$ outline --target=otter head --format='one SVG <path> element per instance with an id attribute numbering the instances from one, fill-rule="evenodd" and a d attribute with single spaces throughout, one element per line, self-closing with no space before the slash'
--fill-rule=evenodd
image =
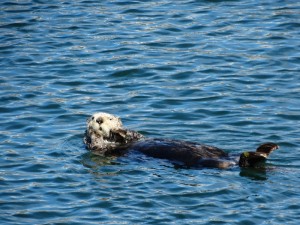
<path id="1" fill-rule="evenodd" d="M 112 131 L 122 129 L 123 126 L 121 121 L 120 118 L 117 117 L 113 115 L 107 113 L 99 112 L 101 113 L 96 113 L 91 116 L 87 121 L 87 130 L 93 132 L 99 136 L 105 139 L 108 139 L 110 136 Z"/>
<path id="2" fill-rule="evenodd" d="M 106 113 L 100 112 L 94 114 L 87 119 L 87 127 L 83 141 L 88 149 L 99 152 L 104 154 L 105 153 L 120 147 L 127 143 L 128 135 L 128 130 L 124 129 L 121 120 L 117 117 L 113 115 Z"/>
<path id="3" fill-rule="evenodd" d="M 270 153 L 275 150 L 279 148 L 280 147 L 276 144 L 269 142 L 270 143 L 265 143 L 259 146 L 256 150 L 256 152 L 244 152 L 240 155 L 239 164 L 240 167 L 258 167 L 260 163 L 265 162 Z"/>

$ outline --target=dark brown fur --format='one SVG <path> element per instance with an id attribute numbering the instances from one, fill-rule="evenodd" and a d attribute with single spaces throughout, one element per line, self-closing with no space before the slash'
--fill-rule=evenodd
<path id="1" fill-rule="evenodd" d="M 88 125 L 85 135 L 84 142 L 89 150 L 105 156 L 119 156 L 130 150 L 138 151 L 146 155 L 157 158 L 166 159 L 182 163 L 187 166 L 192 167 L 206 167 L 225 168 L 237 164 L 241 167 L 255 167 L 260 163 L 265 161 L 271 152 L 278 148 L 278 145 L 271 143 L 266 143 L 259 146 L 255 152 L 245 152 L 241 154 L 239 160 L 236 160 L 226 152 L 219 148 L 193 142 L 165 139 L 147 139 L 141 134 L 137 132 L 125 129 L 123 129 L 120 119 L 109 114 L 103 113 L 98 113 L 98 118 L 93 117 L 87 121 L 92 123 L 92 125 Z M 111 125 L 111 129 L 103 135 L 102 130 L 104 128 L 103 123 Z M 117 125 L 117 129 L 113 127 Z"/>

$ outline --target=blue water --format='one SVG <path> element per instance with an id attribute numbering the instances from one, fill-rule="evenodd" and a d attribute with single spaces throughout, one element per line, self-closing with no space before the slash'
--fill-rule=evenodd
<path id="1" fill-rule="evenodd" d="M 227 1 L 217 0 L 107 1 L 85 0 L 63 1 L 26 0 L 16 1 L 2 0 L 0 4 L 0 140 L 1 146 L 0 169 L 0 224 L 234 224 L 298 224 L 300 220 L 300 122 L 300 2 L 295 0 L 263 0 Z M 279 144 L 281 148 L 270 156 L 266 171 L 240 170 L 237 166 L 227 170 L 209 169 L 177 169 L 168 161 L 132 154 L 118 158 L 103 158 L 93 155 L 86 150 L 82 142 L 86 118 L 97 110 L 119 115 L 125 126 L 138 131 L 149 137 L 173 138 L 212 144 L 232 153 L 253 150 L 262 142 L 271 141 Z"/>

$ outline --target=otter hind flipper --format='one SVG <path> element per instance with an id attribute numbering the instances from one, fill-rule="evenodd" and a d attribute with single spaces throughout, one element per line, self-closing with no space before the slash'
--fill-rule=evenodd
<path id="1" fill-rule="evenodd" d="M 270 142 L 262 144 L 256 149 L 256 152 L 258 152 L 264 153 L 268 156 L 270 153 L 277 149 L 279 149 L 279 146 L 277 144 Z"/>
<path id="2" fill-rule="evenodd" d="M 265 162 L 268 157 L 270 153 L 279 148 L 279 146 L 278 145 L 274 143 L 269 142 L 267 143 L 262 144 L 257 148 L 256 152 L 244 152 L 240 155 L 239 166 L 242 167 L 259 167 L 260 164 Z"/>

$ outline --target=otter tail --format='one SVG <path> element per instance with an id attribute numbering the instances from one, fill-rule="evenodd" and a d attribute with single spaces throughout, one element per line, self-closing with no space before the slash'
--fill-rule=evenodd
<path id="1" fill-rule="evenodd" d="M 265 162 L 270 153 L 279 148 L 280 147 L 276 144 L 269 142 L 267 143 L 261 144 L 256 150 L 256 152 L 244 152 L 240 155 L 239 166 L 242 167 L 257 167 L 260 163 Z"/>

